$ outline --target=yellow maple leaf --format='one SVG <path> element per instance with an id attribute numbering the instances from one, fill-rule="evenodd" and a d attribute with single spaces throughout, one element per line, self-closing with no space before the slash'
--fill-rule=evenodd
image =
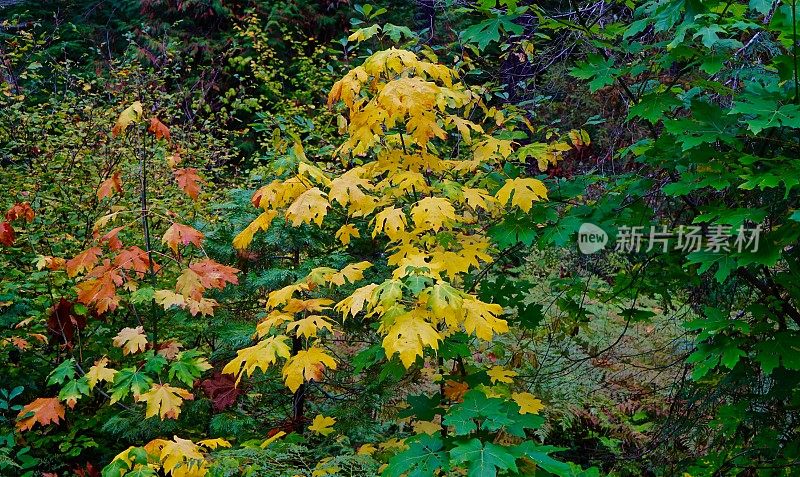
<path id="1" fill-rule="evenodd" d="M 293 321 L 294 319 L 293 315 L 281 312 L 277 310 L 274 310 L 268 314 L 267 317 L 257 324 L 256 331 L 256 336 L 261 338 L 269 334 L 272 328 L 279 326 L 284 323 Z"/>
<path id="2" fill-rule="evenodd" d="M 336 419 L 319 414 L 313 419 L 312 424 L 307 428 L 314 432 L 322 435 L 327 436 L 335 431 L 332 426 L 336 423 Z"/>
<path id="3" fill-rule="evenodd" d="M 336 369 L 336 361 L 321 348 L 313 346 L 306 350 L 301 350 L 294 356 L 287 360 L 282 372 L 287 387 L 294 393 L 304 381 L 320 380 L 325 368 Z"/>
<path id="4" fill-rule="evenodd" d="M 99 360 L 95 361 L 94 365 L 90 368 L 86 374 L 89 389 L 93 389 L 96 384 L 101 381 L 111 382 L 118 371 L 107 367 L 108 360 L 105 356 Z"/>
<path id="5" fill-rule="evenodd" d="M 322 170 L 315 165 L 304 162 L 301 161 L 298 165 L 298 174 L 300 175 L 307 176 L 319 184 L 327 186 L 330 186 L 331 182 Z M 302 151 L 302 146 L 297 142 L 294 147 L 297 154 L 298 146 L 301 153 L 297 156 L 305 159 L 305 155 Z"/>
<path id="6" fill-rule="evenodd" d="M 416 361 L 417 357 L 422 356 L 426 346 L 438 350 L 439 342 L 442 338 L 435 328 L 424 318 L 428 315 L 424 310 L 417 308 L 409 312 L 396 316 L 388 326 L 381 324 L 381 330 L 385 331 L 385 337 L 382 343 L 388 357 L 391 358 L 394 354 L 398 354 L 403 365 L 408 368 Z"/>
<path id="7" fill-rule="evenodd" d="M 368 180 L 361 177 L 365 172 L 364 167 L 356 167 L 349 170 L 337 178 L 331 181 L 328 195 L 332 201 L 336 201 L 343 206 L 347 206 L 350 203 L 358 203 L 364 200 L 365 194 L 363 190 L 371 191 L 372 187 Z"/>
<path id="8" fill-rule="evenodd" d="M 368 444 L 364 444 L 357 449 L 357 455 L 370 455 L 374 454 L 377 450 L 377 449 L 373 444 L 367 443 Z"/>
<path id="9" fill-rule="evenodd" d="M 484 189 L 464 187 L 461 191 L 466 204 L 474 210 L 483 209 L 488 210 L 491 204 L 495 202 L 495 199 Z"/>
<path id="10" fill-rule="evenodd" d="M 353 317 L 364 309 L 365 305 L 371 297 L 373 292 L 378 286 L 378 284 L 371 284 L 358 288 L 350 295 L 336 304 L 335 309 L 343 314 L 343 319 L 346 319 L 350 315 Z"/>
<path id="11" fill-rule="evenodd" d="M 335 234 L 335 238 L 339 240 L 344 246 L 349 245 L 352 236 L 353 237 L 359 238 L 360 236 L 359 230 L 352 224 L 345 224 L 339 228 Z"/>
<path id="12" fill-rule="evenodd" d="M 137 402 L 146 402 L 146 411 L 145 418 L 149 418 L 157 415 L 163 420 L 168 418 L 177 419 L 181 411 L 180 407 L 184 399 L 190 400 L 194 398 L 190 392 L 181 388 L 174 387 L 168 384 L 153 384 L 149 391 L 138 396 Z"/>
<path id="13" fill-rule="evenodd" d="M 147 340 L 142 326 L 134 328 L 127 327 L 122 329 L 113 339 L 114 346 L 121 347 L 124 355 L 131 354 L 142 351 L 145 351 L 147 344 Z"/>
<path id="14" fill-rule="evenodd" d="M 319 188 L 315 187 L 301 193 L 287 209 L 285 215 L 287 219 L 291 221 L 292 225 L 296 227 L 303 223 L 309 223 L 313 222 L 320 226 L 324 218 L 330 205 L 324 193 Z"/>
<path id="15" fill-rule="evenodd" d="M 420 229 L 438 231 L 446 224 L 456 221 L 455 209 L 448 199 L 440 197 L 427 197 L 417 202 L 411 210 L 411 215 L 415 225 Z"/>
<path id="16" fill-rule="evenodd" d="M 382 232 L 386 234 L 392 241 L 400 237 L 405 229 L 407 222 L 405 214 L 401 208 L 388 207 L 380 211 L 375 217 L 375 225 L 372 236 L 375 237 Z"/>
<path id="17" fill-rule="evenodd" d="M 527 392 L 523 392 L 521 393 L 512 393 L 512 398 L 520 407 L 519 414 L 525 414 L 529 413 L 534 414 L 538 414 L 540 410 L 544 408 L 544 404 L 532 394 Z"/>
<path id="18" fill-rule="evenodd" d="M 365 261 L 348 265 L 341 270 L 332 275 L 329 280 L 331 284 L 338 286 L 343 286 L 346 282 L 353 283 L 363 278 L 363 272 L 372 266 L 371 262 Z"/>
<path id="19" fill-rule="evenodd" d="M 166 310 L 173 306 L 177 306 L 183 308 L 186 304 L 186 298 L 181 294 L 176 293 L 170 290 L 158 290 L 154 292 L 154 299 L 156 303 L 160 305 Z"/>
<path id="20" fill-rule="evenodd" d="M 455 125 L 464 140 L 465 144 L 469 145 L 472 143 L 470 130 L 480 133 L 484 132 L 482 127 L 468 120 L 455 115 L 448 115 L 446 119 L 446 123 Z"/>
<path id="21" fill-rule="evenodd" d="M 217 448 L 217 447 L 221 447 L 230 448 L 231 444 L 227 440 L 220 438 L 214 438 L 212 439 L 206 439 L 198 441 L 196 444 L 201 445 L 213 450 Z"/>
<path id="22" fill-rule="evenodd" d="M 232 243 L 235 248 L 239 250 L 246 249 L 252 241 L 256 232 L 260 230 L 266 231 L 277 214 L 277 211 L 269 210 L 260 214 L 260 215 L 235 237 Z"/>
<path id="23" fill-rule="evenodd" d="M 507 204 L 510 198 L 513 205 L 518 207 L 526 213 L 531 209 L 533 202 L 540 201 L 547 198 L 547 189 L 541 181 L 531 178 L 516 178 L 512 179 L 507 179 L 502 188 L 494 195 L 501 204 Z"/>
<path id="24" fill-rule="evenodd" d="M 143 108 L 141 102 L 137 101 L 121 112 L 112 130 L 112 135 L 116 137 L 123 133 L 130 125 L 141 118 L 143 113 Z"/>
<path id="25" fill-rule="evenodd" d="M 412 425 L 415 434 L 420 434 L 424 433 L 429 435 L 433 435 L 438 432 L 442 430 L 442 426 L 438 423 L 430 421 L 414 421 Z"/>
<path id="26" fill-rule="evenodd" d="M 433 317 L 436 322 L 443 321 L 452 327 L 457 326 L 460 317 L 463 301 L 463 293 L 452 287 L 449 283 L 439 280 L 436 284 L 423 290 L 419 296 L 419 301 L 427 304 L 433 313 Z"/>
<path id="27" fill-rule="evenodd" d="M 161 449 L 159 456 L 163 469 L 166 473 L 170 473 L 174 477 L 201 477 L 207 474 L 207 467 L 204 456 L 200 451 L 200 447 L 190 440 L 173 436 L 173 441 L 164 441 L 160 443 Z"/>
<path id="28" fill-rule="evenodd" d="M 223 367 L 223 374 L 235 374 L 237 377 L 236 384 L 237 386 L 243 374 L 251 375 L 257 368 L 264 372 L 280 358 L 289 358 L 291 351 L 286 342 L 288 337 L 283 335 L 269 337 L 261 341 L 254 346 L 237 351 L 237 356 Z"/>
<path id="29" fill-rule="evenodd" d="M 513 142 L 509 140 L 503 140 L 492 137 L 487 137 L 484 140 L 476 144 L 473 149 L 473 154 L 476 161 L 483 162 L 490 162 L 495 159 L 506 159 L 512 152 L 512 146 Z"/>
<path id="30" fill-rule="evenodd" d="M 288 434 L 284 431 L 278 431 L 272 436 L 267 439 L 263 442 L 261 443 L 259 447 L 263 449 L 267 448 L 270 444 Z"/>
<path id="31" fill-rule="evenodd" d="M 495 304 L 491 304 L 485 303 L 471 296 L 466 296 L 462 304 L 462 308 L 464 311 L 464 328 L 467 333 L 474 333 L 477 337 L 487 341 L 491 340 L 494 333 L 504 333 L 508 331 L 508 325 L 506 320 L 504 320 L 496 317 L 504 312 L 502 306 Z"/>
<path id="32" fill-rule="evenodd" d="M 318 315 L 310 315 L 305 318 L 292 322 L 286 326 L 286 331 L 296 330 L 296 335 L 308 338 L 315 337 L 320 329 L 326 329 L 333 332 L 332 323 L 326 320 L 324 316 Z"/>
<path id="33" fill-rule="evenodd" d="M 493 366 L 487 373 L 492 383 L 498 383 L 496 382 L 507 383 L 513 383 L 513 377 L 518 375 L 515 371 L 507 370 L 500 366 Z"/>

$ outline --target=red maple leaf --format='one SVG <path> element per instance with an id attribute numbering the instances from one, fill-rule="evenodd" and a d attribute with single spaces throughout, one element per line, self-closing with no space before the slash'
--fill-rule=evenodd
<path id="1" fill-rule="evenodd" d="M 233 405 L 236 401 L 239 395 L 243 392 L 242 387 L 236 388 L 236 379 L 234 375 L 227 374 L 223 374 L 215 370 L 211 377 L 204 380 L 201 383 L 202 388 L 212 401 L 213 407 L 215 411 L 221 411 Z"/>
<path id="2" fill-rule="evenodd" d="M 74 310 L 74 303 L 62 297 L 51 309 L 47 324 L 48 330 L 53 338 L 61 343 L 71 346 L 74 340 L 75 331 L 84 329 L 86 325 L 86 317 L 77 314 Z"/>
<path id="3" fill-rule="evenodd" d="M 2 222 L 0 225 L 0 242 L 4 245 L 9 246 L 13 245 L 15 238 L 15 234 L 13 228 L 9 222 Z"/>

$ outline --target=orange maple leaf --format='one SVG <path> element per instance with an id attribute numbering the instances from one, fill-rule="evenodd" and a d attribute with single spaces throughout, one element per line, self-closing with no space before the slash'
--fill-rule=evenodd
<path id="1" fill-rule="evenodd" d="M 142 278 L 149 271 L 150 265 L 150 259 L 147 252 L 136 246 L 132 246 L 124 250 L 120 251 L 114 260 L 114 265 L 125 271 L 134 271 L 139 278 Z M 153 271 L 156 272 L 160 269 L 159 265 L 153 261 Z"/>
<path id="2" fill-rule="evenodd" d="M 173 223 L 166 231 L 162 239 L 162 243 L 167 243 L 174 253 L 178 253 L 177 247 L 179 243 L 183 245 L 193 244 L 199 248 L 205 235 L 195 229 L 189 226 L 177 223 Z"/>
<path id="3" fill-rule="evenodd" d="M 99 247 L 92 247 L 79 254 L 70 260 L 67 261 L 65 265 L 68 276 L 73 277 L 82 271 L 88 272 L 92 270 L 98 261 L 102 251 Z"/>
<path id="4" fill-rule="evenodd" d="M 6 213 L 5 217 L 8 222 L 21 218 L 24 219 L 28 222 L 32 221 L 35 215 L 33 210 L 28 202 L 23 202 L 14 204 Z"/>
<path id="5" fill-rule="evenodd" d="M 165 138 L 167 141 L 171 141 L 170 135 L 169 128 L 165 125 L 158 119 L 155 116 L 150 119 L 150 124 L 147 131 L 153 133 L 156 138 L 159 139 Z"/>
<path id="6" fill-rule="evenodd" d="M 238 279 L 235 274 L 240 271 L 233 267 L 225 266 L 211 259 L 206 259 L 192 264 L 189 268 L 197 274 L 203 287 L 210 288 L 223 289 L 227 283 L 238 284 Z"/>
<path id="7" fill-rule="evenodd" d="M 114 251 L 120 250 L 123 246 L 122 241 L 118 238 L 118 233 L 125 228 L 125 226 L 121 226 L 113 229 L 108 232 L 101 237 L 99 241 L 101 243 L 107 242 L 109 250 Z"/>
<path id="8" fill-rule="evenodd" d="M 98 313 L 102 313 L 115 310 L 119 303 L 119 298 L 116 294 L 116 288 L 124 283 L 122 277 L 119 273 L 118 269 L 111 267 L 107 259 L 105 264 L 92 270 L 91 278 L 77 285 L 78 295 L 78 301 L 87 305 L 94 303 Z"/>
<path id="9" fill-rule="evenodd" d="M 30 430 L 37 423 L 43 426 L 51 423 L 58 424 L 65 415 L 65 409 L 56 396 L 51 398 L 38 398 L 23 408 L 18 415 L 18 421 L 16 424 L 17 429 L 21 431 Z M 33 415 L 26 417 L 29 413 L 33 413 Z"/>
<path id="10" fill-rule="evenodd" d="M 199 176 L 196 168 L 183 168 L 174 170 L 174 174 L 179 187 L 188 195 L 193 199 L 197 200 L 200 190 L 200 183 L 204 183 L 203 179 Z"/>
<path id="11" fill-rule="evenodd" d="M 120 173 L 118 171 L 113 173 L 111 177 L 103 181 L 98 188 L 97 193 L 97 198 L 101 200 L 102 199 L 107 197 L 111 197 L 114 192 L 118 193 L 122 193 L 122 185 Z"/>

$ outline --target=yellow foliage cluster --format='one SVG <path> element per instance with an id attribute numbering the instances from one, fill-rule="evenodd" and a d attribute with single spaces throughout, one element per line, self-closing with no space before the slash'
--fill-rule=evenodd
<path id="1" fill-rule="evenodd" d="M 296 172 L 285 180 L 275 180 L 258 190 L 252 200 L 264 212 L 233 241 L 237 248 L 247 248 L 258 230 L 267 230 L 279 216 L 294 227 L 304 224 L 335 230 L 335 237 L 346 249 L 353 239 L 368 235 L 385 245 L 391 278 L 362 286 L 330 308 L 333 300 L 312 297 L 324 293 L 324 289 L 361 281 L 370 262 L 353 263 L 342 269 L 318 268 L 296 283 L 270 293 L 267 303 L 268 317 L 259 324 L 257 334 L 263 341 L 239 352 L 223 371 L 237 376 L 265 370 L 284 358 L 283 375 L 287 386 L 294 391 L 305 381 L 319 380 L 326 369 L 336 369 L 336 362 L 324 349 L 319 332 L 336 332 L 336 321 L 361 315 L 378 321 L 384 348 L 389 359 L 396 354 L 407 369 L 428 349 L 436 351 L 442 339 L 455 332 L 464 331 L 486 341 L 508 330 L 501 306 L 483 302 L 463 289 L 464 275 L 492 262 L 492 245 L 485 233 L 486 226 L 515 208 L 528 212 L 534 203 L 548 198 L 544 183 L 534 178 L 509 178 L 498 181 L 496 173 L 515 150 L 513 141 L 487 135 L 482 126 L 468 119 L 474 111 L 482 110 L 485 117 L 500 121 L 499 114 L 483 107 L 478 95 L 458 81 L 458 74 L 445 66 L 424 60 L 412 52 L 394 48 L 374 54 L 335 84 L 327 100 L 330 108 L 341 101 L 347 108 L 346 139 L 336 152 L 344 167 L 311 163 L 302 152 Z M 288 344 L 292 337 L 304 338 L 306 348 L 292 353 Z"/>

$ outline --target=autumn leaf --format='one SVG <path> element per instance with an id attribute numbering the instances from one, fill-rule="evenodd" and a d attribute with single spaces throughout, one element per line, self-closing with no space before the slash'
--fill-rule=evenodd
<path id="1" fill-rule="evenodd" d="M 136 246 L 132 246 L 124 250 L 121 250 L 114 259 L 114 265 L 122 270 L 135 272 L 137 277 L 142 278 L 148 273 L 152 265 L 153 272 L 156 273 L 160 270 L 160 266 L 153 260 L 151 265 L 150 255 L 147 252 Z"/>
<path id="2" fill-rule="evenodd" d="M 75 332 L 84 329 L 86 325 L 86 317 L 75 312 L 74 303 L 62 297 L 50 310 L 47 324 L 47 328 L 52 337 L 57 340 L 59 344 L 67 345 L 69 348 L 73 343 Z"/>
<path id="3" fill-rule="evenodd" d="M 185 192 L 188 196 L 194 200 L 197 200 L 200 190 L 200 183 L 204 183 L 203 179 L 198 174 L 198 170 L 195 168 L 174 169 L 174 175 L 179 188 Z"/>
<path id="4" fill-rule="evenodd" d="M 143 113 L 142 105 L 139 101 L 135 101 L 120 114 L 112 130 L 112 134 L 115 138 L 120 135 L 133 123 L 139 120 Z"/>
<path id="5" fill-rule="evenodd" d="M 239 271 L 238 269 L 218 263 L 212 259 L 204 259 L 194 263 L 189 266 L 190 270 L 196 273 L 199 278 L 201 285 L 206 288 L 224 289 L 227 284 L 238 284 L 238 279 L 236 275 Z"/>
<path id="6" fill-rule="evenodd" d="M 153 384 L 149 391 L 138 396 L 137 402 L 146 402 L 146 409 L 145 418 L 153 417 L 157 415 L 163 420 L 168 418 L 177 419 L 181 411 L 180 407 L 184 399 L 189 400 L 193 400 L 193 395 L 185 389 L 179 388 L 166 384 Z"/>
<path id="7" fill-rule="evenodd" d="M 260 444 L 259 447 L 263 449 L 267 448 L 269 445 L 288 434 L 284 431 L 280 430 L 273 435 L 271 436 Z"/>
<path id="8" fill-rule="evenodd" d="M 510 200 L 513 205 L 518 207 L 526 213 L 530 211 L 533 203 L 547 198 L 547 189 L 541 181 L 531 178 L 517 178 L 513 179 L 507 179 L 504 185 L 499 189 L 495 195 L 496 199 L 502 204 L 506 204 Z"/>
<path id="9" fill-rule="evenodd" d="M 395 240 L 400 237 L 406 226 L 407 222 L 405 214 L 402 209 L 391 207 L 384 209 L 375 216 L 375 226 L 372 234 L 373 238 L 383 231 L 391 240 Z"/>
<path id="10" fill-rule="evenodd" d="M 365 261 L 348 265 L 338 272 L 334 273 L 329 279 L 330 283 L 337 286 L 341 286 L 347 283 L 355 283 L 363 278 L 363 272 L 372 266 L 371 262 Z"/>
<path id="11" fill-rule="evenodd" d="M 117 251 L 121 249 L 123 245 L 122 241 L 118 237 L 119 232 L 125 228 L 125 226 L 121 226 L 113 229 L 108 232 L 102 236 L 99 240 L 100 243 L 107 243 L 110 251 Z"/>
<path id="12" fill-rule="evenodd" d="M 502 366 L 493 366 L 487 373 L 492 383 L 513 383 L 513 377 L 517 375 L 517 373 L 513 371 L 504 369 Z"/>
<path id="13" fill-rule="evenodd" d="M 269 227 L 272 221 L 276 217 L 277 212 L 270 210 L 262 213 L 233 239 L 233 247 L 239 250 L 245 250 L 252 241 L 256 232 L 260 230 L 266 231 Z"/>
<path id="14" fill-rule="evenodd" d="M 444 226 L 456 220 L 455 210 L 452 204 L 446 198 L 438 197 L 427 197 L 417 202 L 411 210 L 411 215 L 415 225 L 420 229 L 438 231 Z"/>
<path id="15" fill-rule="evenodd" d="M 115 192 L 122 194 L 122 183 L 120 174 L 118 171 L 113 173 L 111 177 L 103 181 L 98 188 L 97 193 L 97 197 L 100 201 L 104 198 L 111 197 Z"/>
<path id="16" fill-rule="evenodd" d="M 417 357 L 423 356 L 423 351 L 426 346 L 436 350 L 441 339 L 440 335 L 430 323 L 423 318 L 427 315 L 423 311 L 417 309 L 397 316 L 385 332 L 383 344 L 387 357 L 391 357 L 395 354 L 399 354 L 400 360 L 407 369 L 416 361 Z"/>
<path id="17" fill-rule="evenodd" d="M 201 445 L 209 449 L 215 449 L 219 447 L 230 448 L 231 444 L 227 440 L 220 438 L 214 438 L 210 439 L 204 439 L 197 442 L 198 445 Z"/>
<path id="18" fill-rule="evenodd" d="M 502 306 L 495 304 L 487 304 L 473 297 L 469 296 L 462 302 L 462 308 L 464 312 L 464 329 L 469 333 L 474 333 L 477 337 L 487 341 L 491 341 L 494 333 L 500 334 L 508 331 L 508 325 L 507 321 L 496 317 L 503 313 Z"/>
<path id="19" fill-rule="evenodd" d="M 228 374 L 224 374 L 216 370 L 211 377 L 201 381 L 201 386 L 212 402 L 213 407 L 215 411 L 219 412 L 233 405 L 236 401 L 239 395 L 243 392 L 241 388 L 237 387 L 237 378 Z"/>
<path id="20" fill-rule="evenodd" d="M 442 430 L 442 426 L 440 424 L 430 421 L 415 421 L 411 424 L 415 434 L 423 434 L 433 435 Z"/>
<path id="21" fill-rule="evenodd" d="M 176 255 L 178 252 L 178 245 L 180 244 L 185 246 L 191 243 L 200 249 L 204 236 L 202 233 L 192 227 L 175 222 L 166 230 L 162 238 L 162 243 L 168 245 Z"/>
<path id="22" fill-rule="evenodd" d="M 327 436 L 336 431 L 332 427 L 336 422 L 336 418 L 328 417 L 318 414 L 313 420 L 311 425 L 309 425 L 308 429 L 313 432 L 320 434 L 324 436 Z"/>
<path id="23" fill-rule="evenodd" d="M 463 398 L 464 394 L 469 390 L 469 384 L 452 380 L 446 380 L 444 386 L 444 397 L 454 402 L 460 402 Z"/>
<path id="24" fill-rule="evenodd" d="M 349 296 L 336 304 L 335 309 L 343 314 L 343 319 L 346 319 L 348 315 L 355 317 L 355 315 L 362 311 L 370 298 L 373 292 L 378 286 L 378 284 L 370 284 L 357 289 Z"/>
<path id="25" fill-rule="evenodd" d="M 23 219 L 27 222 L 32 222 L 35 216 L 35 214 L 33 210 L 28 202 L 22 202 L 20 203 L 16 203 L 10 208 L 8 210 L 5 215 L 5 219 L 10 222 L 20 219 Z"/>
<path id="26" fill-rule="evenodd" d="M 21 409 L 17 417 L 18 420 L 16 426 L 19 431 L 31 430 L 35 424 L 39 424 L 43 426 L 50 424 L 58 424 L 65 416 L 65 409 L 57 396 L 50 398 L 38 398 Z"/>
<path id="27" fill-rule="evenodd" d="M 202 477 L 207 474 L 207 469 L 204 456 L 200 451 L 200 447 L 189 440 L 173 436 L 173 441 L 161 441 L 161 450 L 157 454 L 165 472 L 170 474 L 174 477 Z"/>
<path id="28" fill-rule="evenodd" d="M 12 246 L 14 242 L 15 238 L 15 234 L 14 230 L 12 226 L 9 222 L 2 222 L 0 225 L 0 243 L 7 246 Z"/>
<path id="29" fill-rule="evenodd" d="M 288 359 L 292 353 L 287 343 L 288 337 L 283 335 L 267 337 L 254 346 L 237 351 L 237 356 L 232 360 L 223 368 L 222 373 L 236 375 L 236 380 L 235 385 L 237 385 L 244 374 L 250 376 L 257 368 L 264 372 L 280 358 Z"/>
<path id="30" fill-rule="evenodd" d="M 94 365 L 89 370 L 86 374 L 88 384 L 90 391 L 99 382 L 103 381 L 108 382 L 112 382 L 118 370 L 107 368 L 108 360 L 105 356 L 99 360 L 95 361 Z"/>
<path id="31" fill-rule="evenodd" d="M 170 132 L 167 126 L 162 123 L 159 119 L 155 117 L 150 117 L 150 124 L 147 131 L 153 133 L 157 140 L 163 138 L 169 141 L 171 140 L 170 136 Z"/>
<path id="32" fill-rule="evenodd" d="M 142 325 L 135 328 L 124 327 L 114 338 L 113 341 L 114 346 L 122 348 L 124 355 L 145 351 L 147 345 L 147 341 Z"/>
<path id="33" fill-rule="evenodd" d="M 324 218 L 330 205 L 323 192 L 319 188 L 315 187 L 302 193 L 286 210 L 286 218 L 291 221 L 292 225 L 296 227 L 303 223 L 309 223 L 313 222 L 320 226 Z"/>
<path id="34" fill-rule="evenodd" d="M 294 356 L 289 359 L 283 369 L 282 373 L 287 387 L 294 393 L 304 381 L 319 381 L 325 368 L 336 369 L 336 361 L 319 347 L 313 346 L 306 350 L 301 350 Z"/>
<path id="35" fill-rule="evenodd" d="M 173 306 L 176 306 L 182 308 L 186 306 L 186 298 L 184 295 L 176 293 L 170 290 L 158 290 L 154 292 L 153 297 L 156 303 L 160 305 L 166 310 Z"/>
<path id="36" fill-rule="evenodd" d="M 99 278 L 90 278 L 76 285 L 79 302 L 86 305 L 94 304 L 96 312 L 101 314 L 107 311 L 114 311 L 119 304 L 119 296 L 116 295 L 117 286 L 122 283 L 122 277 L 118 274 L 116 270 L 111 270 L 106 266 L 94 268 L 93 273 L 99 270 L 103 272 L 102 274 L 98 273 Z"/>
<path id="37" fill-rule="evenodd" d="M 352 237 L 360 238 L 359 230 L 352 224 L 345 224 L 339 228 L 335 234 L 335 238 L 340 241 L 343 245 L 347 246 L 350 242 Z"/>
<path id="38" fill-rule="evenodd" d="M 545 407 L 540 400 L 530 393 L 526 392 L 520 393 L 512 393 L 512 398 L 520 407 L 520 414 L 537 414 Z"/>
<path id="39" fill-rule="evenodd" d="M 91 247 L 66 262 L 65 266 L 68 277 L 73 277 L 82 272 L 88 272 L 92 270 L 99 260 L 100 255 L 102 254 L 102 250 L 98 247 Z"/>
<path id="40" fill-rule="evenodd" d="M 305 318 L 292 322 L 286 326 L 286 330 L 289 331 L 295 330 L 295 334 L 298 336 L 302 336 L 309 338 L 316 337 L 317 333 L 321 328 L 333 332 L 332 323 L 326 320 L 324 316 L 316 315 L 310 315 Z"/>

